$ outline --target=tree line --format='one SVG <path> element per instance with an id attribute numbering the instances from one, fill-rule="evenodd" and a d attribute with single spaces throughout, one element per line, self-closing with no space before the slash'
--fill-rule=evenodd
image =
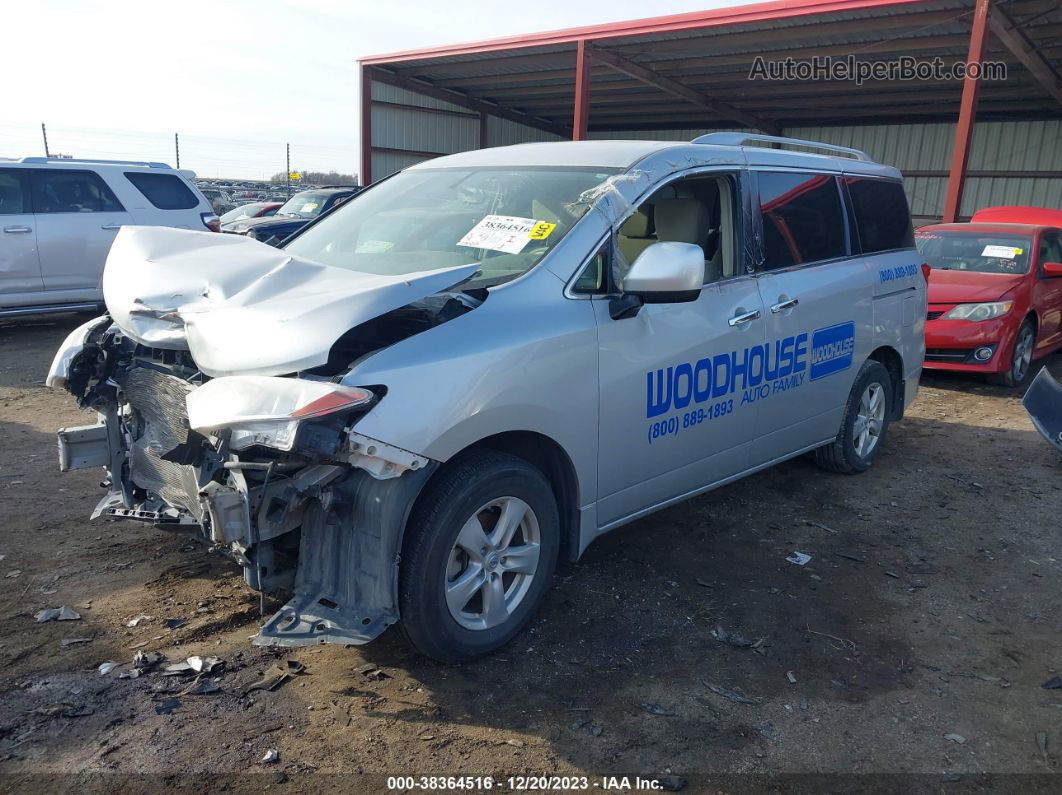
<path id="1" fill-rule="evenodd" d="M 351 174 L 345 174 L 334 171 L 325 172 L 313 171 L 304 171 L 300 173 L 300 183 L 320 185 L 324 184 L 347 185 L 353 185 L 357 184 L 356 176 Z M 270 183 L 287 184 L 288 172 L 279 172 L 270 177 Z"/>

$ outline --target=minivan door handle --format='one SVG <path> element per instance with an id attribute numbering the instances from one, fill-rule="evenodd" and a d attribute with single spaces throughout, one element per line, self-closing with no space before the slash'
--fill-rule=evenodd
<path id="1" fill-rule="evenodd" d="M 114 223 L 112 224 L 106 224 L 99 227 L 103 230 L 116 230 L 120 228 L 121 224 Z"/>
<path id="2" fill-rule="evenodd" d="M 796 307 L 799 303 L 798 298 L 789 298 L 791 299 L 784 300 L 771 306 L 770 311 L 776 314 L 788 309 Z"/>
<path id="3" fill-rule="evenodd" d="M 32 228 L 28 226 L 8 226 L 3 228 L 4 233 L 28 233 L 32 232 Z"/>
<path id="4" fill-rule="evenodd" d="M 728 319 L 729 326 L 734 327 L 749 322 L 760 317 L 761 313 L 759 309 L 754 310 L 738 314 Z"/>

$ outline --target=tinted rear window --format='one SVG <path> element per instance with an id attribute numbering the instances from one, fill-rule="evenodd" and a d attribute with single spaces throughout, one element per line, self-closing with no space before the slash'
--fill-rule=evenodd
<path id="1" fill-rule="evenodd" d="M 914 244 L 912 228 L 906 196 L 900 183 L 876 179 L 849 177 L 846 181 L 854 212 L 857 231 L 863 254 L 907 248 L 911 248 Z"/>
<path id="2" fill-rule="evenodd" d="M 199 200 L 183 181 L 175 175 L 141 172 L 125 172 L 125 175 L 132 183 L 156 208 L 166 210 L 177 210 L 194 208 L 198 206 Z"/>
<path id="3" fill-rule="evenodd" d="M 830 175 L 814 174 L 761 172 L 758 176 L 764 243 L 764 268 L 769 270 L 837 258 L 847 255 L 844 224 L 840 195 L 834 178 Z"/>

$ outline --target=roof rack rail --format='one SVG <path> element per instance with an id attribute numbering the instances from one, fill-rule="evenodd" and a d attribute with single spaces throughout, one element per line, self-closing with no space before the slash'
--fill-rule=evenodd
<path id="1" fill-rule="evenodd" d="M 736 132 L 716 132 L 697 137 L 691 143 L 727 146 L 743 146 L 746 142 L 753 141 L 782 144 L 820 149 L 845 154 L 859 161 L 874 162 L 872 158 L 865 152 L 858 149 L 831 144 L 779 136 Z"/>
<path id="2" fill-rule="evenodd" d="M 21 158 L 19 162 L 31 164 L 52 163 L 88 163 L 109 165 L 139 166 L 144 167 L 170 169 L 169 164 L 155 161 L 140 161 L 69 157 L 45 157 L 35 156 Z"/>

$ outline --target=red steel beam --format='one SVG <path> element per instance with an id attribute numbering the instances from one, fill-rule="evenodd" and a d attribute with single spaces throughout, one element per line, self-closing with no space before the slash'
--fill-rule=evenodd
<path id="1" fill-rule="evenodd" d="M 590 54 L 585 40 L 580 39 L 577 44 L 577 49 L 572 139 L 578 141 L 587 139 L 588 133 L 590 94 L 591 86 L 591 73 Z"/>
<path id="2" fill-rule="evenodd" d="M 980 79 L 967 75 L 964 79 L 959 115 L 957 123 L 943 214 L 943 223 L 955 223 L 958 219 L 969 160 L 971 140 L 976 116 Z M 967 64 L 982 62 L 985 49 L 986 37 L 991 9 L 991 0 L 976 0 L 975 10 L 967 58 Z"/>
<path id="3" fill-rule="evenodd" d="M 366 186 L 372 183 L 372 79 L 369 69 L 364 65 L 360 65 L 360 158 L 359 181 L 361 185 Z"/>

